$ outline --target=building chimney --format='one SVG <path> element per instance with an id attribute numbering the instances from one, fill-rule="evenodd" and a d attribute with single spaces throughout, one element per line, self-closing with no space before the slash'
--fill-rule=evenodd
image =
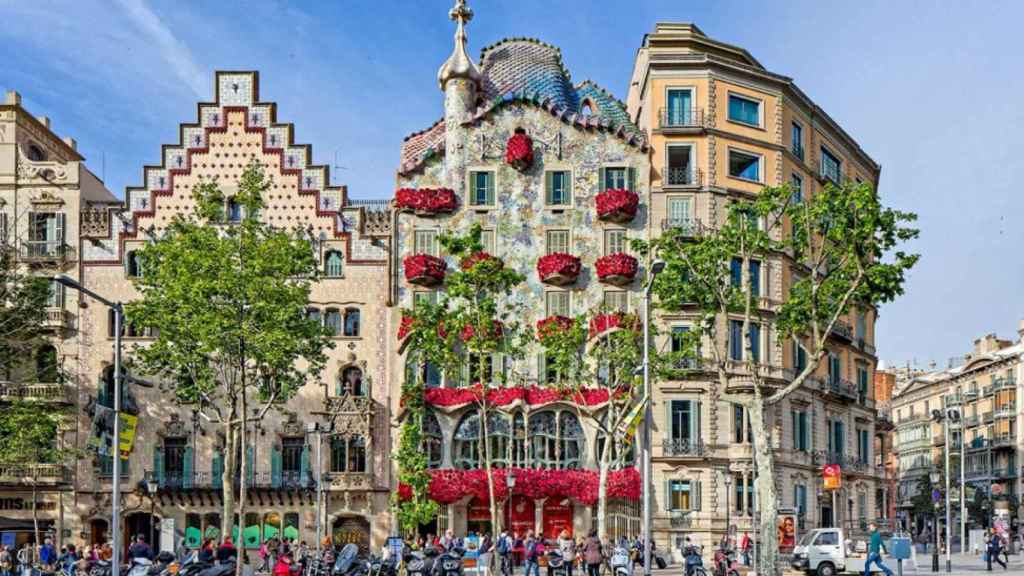
<path id="1" fill-rule="evenodd" d="M 39 122 L 43 124 L 45 128 L 50 129 L 50 121 L 49 117 L 45 116 L 38 116 L 37 119 Z"/>
<path id="2" fill-rule="evenodd" d="M 77 151 L 77 143 L 75 139 L 71 137 L 64 137 L 63 136 L 62 141 L 72 149 Z"/>
<path id="3" fill-rule="evenodd" d="M 5 93 L 5 99 L 4 104 L 9 105 L 20 105 L 21 101 L 21 97 L 19 93 L 13 90 L 10 90 Z"/>

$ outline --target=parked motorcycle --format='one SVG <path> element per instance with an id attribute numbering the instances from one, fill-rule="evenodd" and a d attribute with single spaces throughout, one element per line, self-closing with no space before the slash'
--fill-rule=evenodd
<path id="1" fill-rule="evenodd" d="M 463 576 L 463 571 L 462 558 L 463 550 L 458 548 L 453 547 L 442 554 L 437 560 L 434 565 L 434 576 Z"/>
<path id="2" fill-rule="evenodd" d="M 368 563 L 368 576 L 398 576 L 398 560 L 397 556 L 393 555 L 385 559 L 378 556 L 372 555 Z"/>
<path id="3" fill-rule="evenodd" d="M 609 561 L 613 576 L 631 576 L 629 568 L 630 558 L 629 551 L 625 548 L 617 545 L 614 549 L 611 557 Z"/>
<path id="4" fill-rule="evenodd" d="M 707 576 L 706 570 L 703 566 L 703 561 L 701 551 L 699 547 L 695 545 L 688 545 L 683 550 L 685 569 L 685 576 Z"/>
<path id="5" fill-rule="evenodd" d="M 739 576 L 739 564 L 737 560 L 735 551 L 731 549 L 725 549 L 721 548 L 716 549 L 714 558 L 715 564 L 715 576 Z"/>
<path id="6" fill-rule="evenodd" d="M 430 576 L 433 572 L 435 562 L 438 556 L 438 552 L 436 548 L 432 546 L 427 546 L 421 551 L 408 551 L 404 556 L 405 567 L 407 576 Z"/>
<path id="7" fill-rule="evenodd" d="M 566 565 L 566 561 L 558 549 L 553 549 L 546 552 L 547 560 L 547 564 L 550 576 L 568 576 L 568 569 Z"/>
<path id="8" fill-rule="evenodd" d="M 338 555 L 333 568 L 333 576 L 361 576 L 364 572 L 366 565 L 359 561 L 358 555 L 359 551 L 358 546 L 352 542 L 344 546 Z"/>

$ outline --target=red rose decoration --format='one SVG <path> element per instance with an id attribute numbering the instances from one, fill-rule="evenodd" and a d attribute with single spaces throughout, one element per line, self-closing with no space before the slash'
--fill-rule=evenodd
<path id="1" fill-rule="evenodd" d="M 447 266 L 445 260 L 426 254 L 416 254 L 418 255 L 409 256 L 404 259 L 405 276 L 407 281 L 413 284 L 428 286 L 432 286 L 441 283 L 444 279 Z"/>
<path id="2" fill-rule="evenodd" d="M 621 312 L 615 312 L 611 313 L 605 313 L 599 314 L 592 318 L 589 324 L 589 336 L 592 338 L 597 335 L 603 334 L 609 330 L 616 328 L 633 328 L 635 319 Z"/>
<path id="3" fill-rule="evenodd" d="M 396 191 L 394 203 L 396 208 L 402 211 L 411 211 L 421 215 L 432 215 L 444 212 L 452 212 L 457 208 L 458 204 L 456 196 L 453 190 L 444 188 L 433 189 L 429 188 L 419 189 L 403 188 Z"/>
<path id="4" fill-rule="evenodd" d="M 483 335 L 483 338 L 487 340 L 499 339 L 503 332 L 503 325 L 498 321 L 494 321 L 491 329 L 488 334 Z M 472 339 L 476 336 L 474 326 L 470 324 L 466 324 L 460 333 L 461 338 L 465 343 Z"/>
<path id="5" fill-rule="evenodd" d="M 595 264 L 596 271 L 600 281 L 617 285 L 624 285 L 629 283 L 635 278 L 638 268 L 638 263 L 636 258 L 624 253 L 618 253 L 606 256 L 598 259 Z"/>
<path id="6" fill-rule="evenodd" d="M 403 315 L 401 319 L 399 328 L 397 336 L 398 340 L 404 340 L 411 332 L 413 328 L 414 318 L 411 316 L 407 316 Z"/>
<path id="7" fill-rule="evenodd" d="M 520 401 L 533 406 L 569 400 L 578 404 L 592 407 L 601 405 L 608 401 L 608 391 L 601 389 L 585 389 L 573 394 L 565 390 L 535 386 L 529 387 L 509 387 L 489 388 L 486 392 L 486 401 L 493 406 L 505 406 Z M 424 391 L 424 402 L 429 405 L 444 408 L 458 407 L 480 402 L 484 387 L 476 385 L 468 388 L 429 388 Z"/>
<path id="8" fill-rule="evenodd" d="M 537 330 L 538 338 L 543 341 L 544 339 L 560 332 L 564 332 L 570 330 L 573 324 L 573 320 L 564 316 L 554 315 L 541 320 L 537 322 Z"/>
<path id="9" fill-rule="evenodd" d="M 558 499 L 571 498 L 584 505 L 593 505 L 598 500 L 599 472 L 594 470 L 569 470 L 522 468 L 507 469 L 492 469 L 492 481 L 496 500 L 502 501 L 508 498 L 506 474 L 514 474 L 517 481 L 515 493 L 532 499 Z M 439 469 L 428 471 L 432 478 L 428 488 L 428 497 L 441 504 L 454 503 L 468 496 L 483 502 L 489 502 L 487 470 L 479 469 L 470 470 Z M 641 493 L 640 475 L 636 468 L 631 467 L 622 470 L 610 471 L 606 481 L 607 494 L 609 498 L 622 499 L 638 499 Z M 401 500 L 406 493 L 411 498 L 411 490 L 403 490 L 400 485 L 398 494 Z"/>
<path id="10" fill-rule="evenodd" d="M 639 200 L 638 195 L 634 192 L 624 189 L 609 189 L 596 195 L 596 203 L 598 218 L 602 220 L 621 223 L 629 222 L 636 216 Z"/>
<path id="11" fill-rule="evenodd" d="M 569 284 L 575 281 L 581 271 L 581 263 L 579 258 L 565 253 L 554 253 L 541 257 L 538 261 L 537 266 L 537 270 L 541 280 L 546 283 L 557 285 L 562 285 Z"/>
<path id="12" fill-rule="evenodd" d="M 506 162 L 517 170 L 522 171 L 526 170 L 532 165 L 534 157 L 532 140 L 522 128 L 517 128 L 514 135 L 508 141 L 506 147 Z"/>
<path id="13" fill-rule="evenodd" d="M 489 261 L 498 262 L 500 267 L 502 260 L 485 252 L 480 251 L 472 254 L 464 258 L 460 263 L 460 268 L 464 271 L 468 271 L 478 264 Z"/>

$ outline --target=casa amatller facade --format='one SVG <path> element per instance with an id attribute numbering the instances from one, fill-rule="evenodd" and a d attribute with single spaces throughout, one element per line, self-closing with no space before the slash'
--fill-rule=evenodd
<path id="1" fill-rule="evenodd" d="M 470 57 L 465 33 L 473 12 L 460 0 L 450 13 L 456 29 L 453 50 L 438 72 L 438 100 L 443 113 L 433 124 L 401 141 L 394 191 L 388 200 L 355 200 L 345 187 L 331 186 L 327 167 L 312 164 L 312 147 L 298 143 L 286 111 L 260 99 L 257 72 L 217 72 L 214 98 L 179 126 L 179 140 L 153 149 L 153 161 L 120 201 L 86 169 L 71 140 L 57 139 L 46 120 L 32 117 L 11 93 L 0 111 L 0 242 L 39 274 L 66 273 L 113 301 L 137 298 L 131 277 L 145 273 L 134 254 L 177 215 L 191 211 L 193 186 L 214 179 L 227 195 L 226 214 L 239 214 L 230 199 L 236 179 L 250 161 L 259 161 L 272 181 L 261 217 L 273 225 L 310 229 L 324 274 L 313 290 L 309 313 L 333 331 L 336 344 L 322 378 L 250 431 L 256 443 L 245 455 L 252 471 L 243 542 L 250 548 L 278 534 L 312 542 L 316 534 L 315 490 L 318 475 L 326 495 L 320 523 L 338 540 L 380 547 L 394 528 L 389 499 L 398 489 L 392 454 L 403 379 L 421 372 L 427 384 L 426 452 L 432 472 L 447 478 L 446 489 L 431 495 L 443 506 L 428 531 L 492 531 L 488 507 L 467 485 L 480 468 L 475 447 L 487 440 L 495 449 L 495 465 L 537 480 L 502 504 L 504 522 L 518 530 L 587 532 L 595 525 L 595 494 L 547 487 L 557 477 L 587 488 L 596 476 L 603 398 L 551 394 L 542 348 L 531 349 L 524 367 L 495 355 L 473 379 L 497 385 L 504 370 L 527 375 L 529 386 L 502 391 L 484 440 L 478 414 L 461 387 L 468 375 L 442 374 L 404 350 L 402 311 L 421 299 L 436 299 L 454 262 L 440 251 L 439 235 L 481 225 L 485 250 L 527 277 L 513 295 L 531 325 L 603 308 L 613 313 L 639 311 L 647 261 L 630 251 L 630 240 L 654 238 L 668 227 L 712 227 L 724 217 L 724 203 L 749 197 L 763 186 L 794 182 L 804 195 L 814 194 L 828 179 L 859 178 L 878 184 L 879 167 L 786 77 L 768 72 L 744 50 L 712 40 L 691 25 L 659 23 L 639 49 L 627 104 L 593 81 L 572 81 L 558 48 L 531 38 L 502 39 Z M 857 311 L 837 329 L 829 361 L 818 376 L 776 412 L 781 505 L 796 510 L 803 528 L 840 523 L 853 530 L 882 513 L 875 503 L 879 487 L 870 447 L 876 430 L 873 401 L 874 310 Z M 754 477 L 745 412 L 720 400 L 714 379 L 692 370 L 684 377 L 655 384 L 653 428 L 655 535 L 659 547 L 673 547 L 686 536 L 710 545 L 728 529 L 750 531 Z M 123 404 L 139 421 L 134 447 L 122 470 L 124 534 L 175 532 L 194 545 L 220 527 L 223 439 L 217 430 L 155 387 L 128 385 Z M 95 410 L 112 405 L 113 325 L 106 307 L 55 288 L 47 319 L 53 342 L 37 354 L 60 365 L 68 376 L 62 383 L 33 358 L 18 374 L 1 375 L 0 400 L 32 395 L 75 407 L 62 441 L 84 447 Z M 67 468 L 51 463 L 0 470 L 0 529 L 28 539 L 31 495 L 25 478 L 42 470 L 47 480 L 37 499 L 44 527 L 66 542 L 95 542 L 108 536 L 112 462 L 90 456 Z M 631 449 L 610 480 L 609 536 L 638 534 L 640 481 Z M 781 382 L 801 366 L 800 349 L 765 327 L 756 347 Z M 782 256 L 755 271 L 766 316 L 781 299 L 791 275 Z M 820 467 L 841 462 L 845 484 L 837 511 L 821 488 Z M 684 314 L 657 317 L 660 349 L 672 346 L 671 332 L 689 329 L 689 318 Z M 126 328 L 126 348 L 145 346 L 150 336 Z"/>

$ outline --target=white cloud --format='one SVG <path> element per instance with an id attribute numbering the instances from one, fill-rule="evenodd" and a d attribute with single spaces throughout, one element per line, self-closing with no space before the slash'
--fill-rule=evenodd
<path id="1" fill-rule="evenodd" d="M 156 45 L 160 54 L 181 81 L 190 88 L 201 99 L 208 97 L 209 92 L 206 81 L 209 75 L 203 71 L 196 62 L 187 46 L 180 41 L 164 23 L 159 16 L 148 7 L 143 0 L 117 0 L 131 19 Z"/>

